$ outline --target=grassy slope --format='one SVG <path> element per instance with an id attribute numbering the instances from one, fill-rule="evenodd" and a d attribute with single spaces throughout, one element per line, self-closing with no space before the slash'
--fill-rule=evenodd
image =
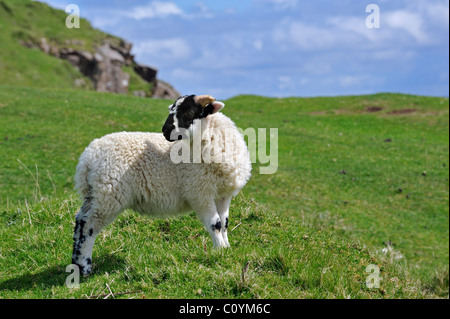
<path id="1" fill-rule="evenodd" d="M 130 212 L 124 213 L 98 237 L 93 260 L 94 272 L 89 278 L 83 278 L 79 289 L 68 289 L 65 285 L 66 277 L 65 268 L 70 263 L 73 225 L 73 216 L 79 207 L 79 201 L 72 196 L 42 202 L 22 209 L 7 210 L 0 215 L 1 264 L 0 273 L 0 298 L 83 298 L 108 294 L 110 289 L 114 292 L 140 292 L 120 297 L 149 298 L 411 298 L 427 296 L 418 286 L 406 280 L 391 264 L 371 256 L 368 251 L 346 241 L 278 216 L 241 195 L 233 202 L 230 238 L 234 248 L 223 251 L 213 251 L 209 238 L 198 219 L 193 215 L 171 220 L 151 220 Z M 380 289 L 369 289 L 365 286 L 366 268 L 369 264 L 379 265 L 383 281 Z"/>
<path id="2" fill-rule="evenodd" d="M 38 49 L 30 49 L 23 46 L 19 42 L 39 43 L 41 38 L 46 38 L 48 43 L 59 48 L 67 47 L 91 52 L 95 52 L 95 47 L 105 40 L 113 44 L 119 44 L 120 39 L 93 28 L 87 20 L 80 19 L 80 28 L 67 29 L 65 25 L 67 15 L 64 11 L 54 9 L 45 4 L 36 1 L 22 0 L 0 0 L 0 41 L 2 45 L 0 52 L 0 84 L 39 87 L 66 88 L 73 88 L 75 79 L 84 79 L 86 85 L 83 89 L 92 89 L 93 85 L 89 78 L 85 77 L 67 61 L 52 57 L 42 52 Z M 129 94 L 139 90 L 149 91 L 150 85 L 139 77 L 131 67 L 124 67 L 124 71 L 130 74 Z"/>
<path id="3" fill-rule="evenodd" d="M 232 228 L 239 225 L 232 234 L 234 249 L 218 255 L 210 252 L 210 242 L 198 221 L 191 216 L 178 221 L 149 221 L 130 213 L 112 225 L 99 242 L 94 258 L 97 269 L 96 276 L 86 280 L 81 290 L 69 292 L 63 285 L 65 274 L 61 274 L 70 259 L 72 220 L 80 204 L 73 198 L 73 176 L 78 156 L 92 139 L 114 131 L 159 131 L 167 114 L 167 101 L 153 100 L 83 91 L 1 87 L 0 92 L 0 229 L 1 242 L 0 294 L 4 296 L 64 297 L 98 294 L 114 281 L 115 291 L 139 289 L 148 297 L 402 297 L 448 295 L 448 100 L 398 95 L 303 99 L 273 99 L 243 96 L 229 100 L 223 112 L 232 117 L 240 127 L 279 127 L 279 172 L 274 175 L 259 175 L 256 164 L 252 179 L 232 210 Z M 378 250 L 390 239 L 410 264 L 408 276 L 360 247 L 366 245 Z M 382 290 L 374 292 L 364 288 L 365 268 L 369 263 L 382 264 L 386 280 L 382 282 Z M 413 104 L 418 113 L 397 117 L 386 114 L 392 109 L 399 109 Z M 366 105 L 383 105 L 385 111 L 370 114 L 363 112 Z M 249 282 L 240 280 L 242 268 L 249 261 Z M 39 201 L 49 193 L 53 198 L 36 205 L 25 204 L 24 199 Z M 251 197 L 267 205 L 267 209 L 252 203 Z M 211 286 L 214 280 L 202 280 L 221 277 L 219 286 Z M 301 225 L 301 221 L 317 227 L 311 228 Z M 178 239 L 192 238 L 181 245 Z M 357 239 L 362 243 L 354 246 L 353 239 Z M 392 138 L 391 144 L 383 141 L 387 138 Z M 344 168 L 348 174 L 338 174 Z"/>
<path id="4" fill-rule="evenodd" d="M 344 235 L 381 250 L 389 240 L 411 265 L 410 271 L 426 282 L 433 281 L 437 273 L 448 277 L 449 249 L 449 133 L 449 99 L 393 94 L 378 94 L 369 96 L 297 99 L 273 99 L 249 96 L 232 99 L 227 103 L 240 110 L 235 117 L 244 127 L 279 127 L 279 169 L 277 174 L 269 176 L 255 175 L 248 187 L 259 202 L 268 204 L 282 214 L 296 217 L 308 224 Z M 400 115 L 392 115 L 393 110 L 416 109 L 416 112 Z M 379 112 L 366 112 L 367 107 L 383 107 Z"/>

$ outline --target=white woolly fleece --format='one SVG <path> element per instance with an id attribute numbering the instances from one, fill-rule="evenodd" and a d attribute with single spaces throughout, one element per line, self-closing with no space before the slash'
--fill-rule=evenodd
<path id="1" fill-rule="evenodd" d="M 202 119 L 202 149 L 209 144 L 214 144 L 214 157 L 231 148 L 226 143 L 231 139 L 233 155 L 227 157 L 226 163 L 184 163 L 174 164 L 170 157 L 170 149 L 176 143 L 168 142 L 161 133 L 128 132 L 114 133 L 95 140 L 88 146 L 80 157 L 75 178 L 75 187 L 83 198 L 91 195 L 94 199 L 96 219 L 104 219 L 103 224 L 108 224 L 124 209 L 131 208 L 143 214 L 159 217 L 170 217 L 190 212 L 207 210 L 211 203 L 234 196 L 244 187 L 251 175 L 251 165 L 249 153 L 243 137 L 230 119 L 220 112 Z M 230 131 L 234 136 L 230 138 Z"/>

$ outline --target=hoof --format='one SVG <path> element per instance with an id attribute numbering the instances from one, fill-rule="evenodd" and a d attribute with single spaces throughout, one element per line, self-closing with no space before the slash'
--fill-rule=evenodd
<path id="1" fill-rule="evenodd" d="M 72 264 L 76 265 L 79 269 L 80 274 L 86 277 L 90 275 L 92 271 L 92 262 L 90 258 L 89 258 L 85 260 L 79 261 L 74 258 L 72 258 Z"/>

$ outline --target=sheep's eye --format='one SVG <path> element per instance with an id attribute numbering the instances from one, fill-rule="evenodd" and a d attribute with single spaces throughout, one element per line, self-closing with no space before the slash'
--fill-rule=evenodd
<path id="1" fill-rule="evenodd" d="M 188 110 L 184 112 L 180 115 L 184 118 L 187 119 L 191 119 L 191 120 L 195 118 L 195 112 L 192 111 L 192 110 Z"/>

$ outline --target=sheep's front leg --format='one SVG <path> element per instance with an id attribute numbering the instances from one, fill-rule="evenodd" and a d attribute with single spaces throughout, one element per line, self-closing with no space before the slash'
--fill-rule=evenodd
<path id="1" fill-rule="evenodd" d="M 225 247 L 230 247 L 230 245 L 228 239 L 227 228 L 228 230 L 229 212 L 229 208 L 231 201 L 232 197 L 228 197 L 220 198 L 220 199 L 216 201 L 216 205 L 217 209 L 221 222 L 221 234 L 223 238 L 225 245 Z"/>
<path id="2" fill-rule="evenodd" d="M 226 244 L 224 240 L 221 232 L 222 228 L 222 222 L 220 217 L 216 209 L 215 205 L 210 205 L 208 209 L 197 210 L 196 213 L 200 219 L 210 235 L 215 248 L 219 248 L 226 247 Z"/>

